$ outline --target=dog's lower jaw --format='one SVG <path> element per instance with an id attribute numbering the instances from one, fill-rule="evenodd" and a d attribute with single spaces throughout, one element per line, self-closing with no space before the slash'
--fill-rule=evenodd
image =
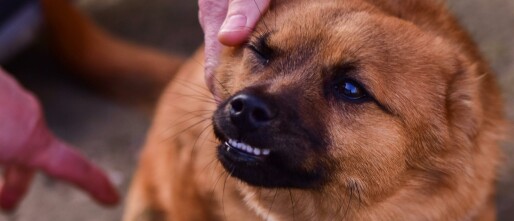
<path id="1" fill-rule="evenodd" d="M 482 181 L 477 177 L 468 177 L 462 173 L 460 177 L 455 177 L 452 187 L 441 187 L 437 185 L 427 185 L 414 179 L 409 181 L 391 195 L 382 200 L 377 201 L 367 193 L 364 185 L 357 180 L 351 180 L 354 190 L 349 190 L 348 186 L 342 187 L 326 187 L 319 190 L 302 190 L 289 188 L 283 189 L 269 189 L 251 186 L 238 181 L 238 190 L 242 196 L 242 201 L 263 220 L 271 220 L 282 221 L 289 220 L 302 221 L 312 220 L 312 216 L 321 221 L 342 220 L 373 220 L 378 221 L 401 220 L 441 220 L 474 221 L 491 221 L 496 219 L 494 197 L 494 183 L 489 183 Z M 430 207 L 437 209 L 425 210 Z M 477 193 L 475 195 L 469 194 L 471 192 Z"/>

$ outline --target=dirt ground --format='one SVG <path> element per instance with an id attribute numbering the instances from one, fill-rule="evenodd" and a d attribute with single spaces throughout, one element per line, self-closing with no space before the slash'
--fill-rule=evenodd
<path id="1" fill-rule="evenodd" d="M 137 153 L 144 140 L 145 132 L 149 125 L 149 115 L 130 106 L 114 102 L 85 86 L 70 75 L 68 70 L 53 57 L 42 37 L 29 48 L 17 56 L 4 67 L 18 78 L 26 87 L 35 92 L 43 104 L 49 124 L 56 134 L 78 147 L 81 151 L 106 170 L 121 192 L 125 193 L 136 163 Z M 195 0 L 155 0 L 151 1 L 139 0 L 78 0 L 77 4 L 100 24 L 117 35 L 138 43 L 155 47 L 169 53 L 178 53 L 188 56 L 201 42 L 201 31 L 197 22 L 197 8 Z M 507 104 L 506 110 L 510 119 L 514 120 L 514 1 L 510 0 L 449 0 L 450 7 L 470 31 L 497 72 L 499 81 L 502 86 Z M 119 220 L 123 207 L 104 208 L 97 205 L 84 194 L 69 186 L 39 174 L 26 199 L 16 213 L 9 215 L 0 215 L 0 221 L 110 221 Z M 507 221 L 514 220 L 514 141 L 504 143 L 505 163 L 502 169 L 497 200 L 499 220 Z M 514 137 L 514 133 L 511 129 L 509 137 Z"/>

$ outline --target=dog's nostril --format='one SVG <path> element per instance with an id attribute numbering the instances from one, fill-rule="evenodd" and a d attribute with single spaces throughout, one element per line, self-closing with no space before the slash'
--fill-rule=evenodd
<path id="1" fill-rule="evenodd" d="M 235 99 L 230 103 L 231 107 L 231 110 L 236 113 L 243 111 L 244 107 L 244 104 L 243 99 Z"/>
<path id="2" fill-rule="evenodd" d="M 270 112 L 260 108 L 257 108 L 251 113 L 253 118 L 254 119 L 259 122 L 266 122 L 270 120 L 271 120 L 272 117 L 270 113 L 268 113 Z"/>

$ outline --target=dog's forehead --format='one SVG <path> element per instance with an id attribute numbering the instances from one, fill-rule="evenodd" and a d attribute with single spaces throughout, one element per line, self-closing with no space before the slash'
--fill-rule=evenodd
<path id="1" fill-rule="evenodd" d="M 437 61 L 442 56 L 432 56 L 441 52 L 436 50 L 435 38 L 426 34 L 412 23 L 377 12 L 364 7 L 350 7 L 346 5 L 324 3 L 320 5 L 312 4 L 307 4 L 306 9 L 301 8 L 302 4 L 298 6 L 275 11 L 268 14 L 258 28 L 258 33 L 268 32 L 267 39 L 269 45 L 273 48 L 277 49 L 289 60 L 295 60 L 295 64 L 309 65 L 314 64 L 324 68 L 336 67 L 346 63 L 360 64 L 370 68 L 376 68 L 378 72 L 389 73 L 391 69 L 395 69 L 399 72 L 406 72 L 399 69 L 442 64 Z M 378 69 L 390 69 L 382 71 Z M 297 65 L 293 67 L 301 67 Z"/>
<path id="2" fill-rule="evenodd" d="M 294 4 L 286 4 L 278 8 L 271 11 L 265 17 L 258 27 L 258 32 L 271 32 L 273 33 L 270 39 L 275 44 L 280 45 L 283 50 L 290 50 L 304 46 L 316 47 L 318 43 L 334 34 L 333 29 L 337 27 L 341 28 L 344 22 L 354 22 L 346 19 L 348 13 L 352 12 L 351 10 L 333 3 L 333 1 L 323 1 L 316 4 L 309 2 L 302 2 Z"/>
<path id="3" fill-rule="evenodd" d="M 271 45 L 289 54 L 299 51 L 301 54 L 316 53 L 315 56 L 321 56 L 328 65 L 337 65 L 345 60 L 358 59 L 359 56 L 368 56 L 367 53 L 377 53 L 381 51 L 394 52 L 394 50 L 406 50 L 408 46 L 416 47 L 416 44 L 405 44 L 405 41 L 414 41 L 427 40 L 419 29 L 407 22 L 380 13 L 366 5 L 352 5 L 350 0 L 348 4 L 343 4 L 339 1 L 328 1 L 317 4 L 309 3 L 300 3 L 270 12 L 258 27 L 257 33 L 272 32 L 268 40 Z"/>

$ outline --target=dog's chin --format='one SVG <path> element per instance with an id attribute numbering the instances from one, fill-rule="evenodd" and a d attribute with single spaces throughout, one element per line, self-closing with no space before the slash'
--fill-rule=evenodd
<path id="1" fill-rule="evenodd" d="M 256 147 L 229 137 L 223 134 L 220 130 L 215 127 L 214 131 L 220 143 L 217 150 L 217 157 L 229 175 L 242 181 L 250 186 L 266 188 L 290 188 L 307 189 L 319 187 L 322 183 L 323 177 L 321 171 L 306 171 L 301 169 L 301 162 L 292 162 L 288 159 L 287 154 L 272 146 L 264 147 Z M 295 163 L 299 165 L 291 167 Z"/>

